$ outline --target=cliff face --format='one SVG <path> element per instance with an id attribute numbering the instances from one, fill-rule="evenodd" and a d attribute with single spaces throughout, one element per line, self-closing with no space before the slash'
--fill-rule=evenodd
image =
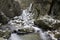
<path id="1" fill-rule="evenodd" d="M 35 0 L 33 6 L 33 11 L 35 12 L 32 12 L 36 14 L 33 16 L 37 19 L 38 18 L 42 15 L 42 16 L 47 15 L 50 9 L 50 8 L 52 1 L 53 0 Z"/>
<path id="2" fill-rule="evenodd" d="M 13 17 L 22 13 L 20 13 L 21 11 L 21 9 L 19 3 L 13 0 L 0 0 L 0 11 L 4 13 L 7 17 Z"/>

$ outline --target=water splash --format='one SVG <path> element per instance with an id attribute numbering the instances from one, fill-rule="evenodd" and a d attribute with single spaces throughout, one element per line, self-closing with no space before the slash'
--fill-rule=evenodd
<path id="1" fill-rule="evenodd" d="M 34 19 L 33 19 L 33 13 L 32 12 L 28 12 L 31 11 L 31 8 L 32 8 L 32 3 L 30 5 L 28 9 L 23 10 L 22 15 L 18 17 L 14 17 L 18 19 L 15 22 L 13 22 L 15 20 L 9 22 L 9 24 L 14 25 L 16 26 L 17 25 L 17 28 L 19 28 L 19 27 L 21 28 L 23 26 L 23 28 L 27 28 L 27 27 L 30 27 L 33 28 L 35 30 L 35 32 L 38 32 L 40 34 L 41 40 L 48 40 L 45 33 L 40 28 L 34 26 Z M 21 39 L 19 39 L 19 36 L 16 35 L 14 34 L 11 35 L 11 40 L 21 40 Z M 22 23 L 25 23 L 20 27 L 20 23 L 22 22 Z M 19 25 L 17 25 L 17 22 L 20 22 Z M 21 18 L 23 21 L 21 21 Z M 28 10 L 29 9 L 29 10 Z"/>
<path id="2" fill-rule="evenodd" d="M 40 34 L 41 40 L 48 40 L 48 37 L 47 39 L 46 34 L 42 31 L 43 30 L 37 27 L 32 27 L 36 30 L 34 31 L 37 32 Z"/>
<path id="3" fill-rule="evenodd" d="M 24 26 L 25 28 L 28 24 L 28 27 L 30 27 L 34 28 L 35 32 L 38 32 L 39 31 L 40 36 L 42 40 L 47 40 L 45 33 L 43 33 L 41 29 L 32 25 L 34 25 L 33 13 L 27 12 L 28 10 L 26 9 L 27 10 L 23 10 L 22 16 L 24 21 L 25 21 L 24 25 L 26 26 Z M 31 11 L 32 5 L 32 3 L 31 3 L 29 8 L 29 11 Z"/>

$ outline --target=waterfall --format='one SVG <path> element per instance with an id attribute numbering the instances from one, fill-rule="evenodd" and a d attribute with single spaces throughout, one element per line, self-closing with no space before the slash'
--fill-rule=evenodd
<path id="1" fill-rule="evenodd" d="M 31 11 L 32 5 L 32 3 L 31 3 L 29 8 L 24 10 L 23 11 L 21 16 L 17 17 L 18 19 L 22 19 L 24 21 L 22 21 L 24 24 L 24 28 L 25 28 L 29 27 L 34 28 L 35 32 L 38 32 L 38 30 L 41 38 L 41 40 L 48 40 L 45 33 L 39 28 L 34 26 L 34 24 L 33 13 L 28 11 Z M 22 40 L 19 38 L 20 37 L 15 34 L 12 34 L 10 38 L 10 40 Z M 14 21 L 8 22 L 13 25 L 12 22 Z M 18 20 L 17 19 L 17 21 L 18 21 Z"/>
<path id="2" fill-rule="evenodd" d="M 29 11 L 31 11 L 32 7 L 33 4 L 31 3 L 29 7 Z"/>
<path id="3" fill-rule="evenodd" d="M 27 8 L 25 11 L 24 9 L 22 15 L 24 22 L 25 20 L 25 26 L 23 27 L 27 27 L 27 24 L 29 28 L 30 27 L 35 28 L 33 29 L 37 32 L 38 30 L 40 34 L 42 40 L 47 40 L 45 33 L 43 33 L 43 32 L 40 28 L 32 26 L 34 25 L 34 23 L 33 14 L 28 12 Z M 31 2 L 29 9 L 29 12 L 30 10 L 31 12 L 32 4 Z M 30 21 L 30 19 L 31 19 L 31 20 Z"/>

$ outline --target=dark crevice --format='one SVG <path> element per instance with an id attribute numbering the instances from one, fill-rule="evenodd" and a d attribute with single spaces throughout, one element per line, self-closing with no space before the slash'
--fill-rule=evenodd
<path id="1" fill-rule="evenodd" d="M 52 0 L 51 7 L 50 5 L 50 10 L 48 11 L 48 15 L 51 15 L 51 12 L 54 5 L 57 1 L 58 0 Z"/>

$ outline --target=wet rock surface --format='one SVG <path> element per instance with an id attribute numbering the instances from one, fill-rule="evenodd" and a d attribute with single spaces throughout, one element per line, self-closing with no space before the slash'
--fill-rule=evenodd
<path id="1" fill-rule="evenodd" d="M 60 40 L 60 35 L 59 37 L 60 31 L 60 20 L 56 19 L 53 18 L 53 17 L 46 15 L 44 16 L 39 16 L 41 17 L 34 22 L 36 26 L 37 25 L 40 29 L 41 28 L 45 31 L 47 31 L 47 33 L 51 36 L 53 40 Z M 49 29 L 51 31 L 48 32 Z"/>

